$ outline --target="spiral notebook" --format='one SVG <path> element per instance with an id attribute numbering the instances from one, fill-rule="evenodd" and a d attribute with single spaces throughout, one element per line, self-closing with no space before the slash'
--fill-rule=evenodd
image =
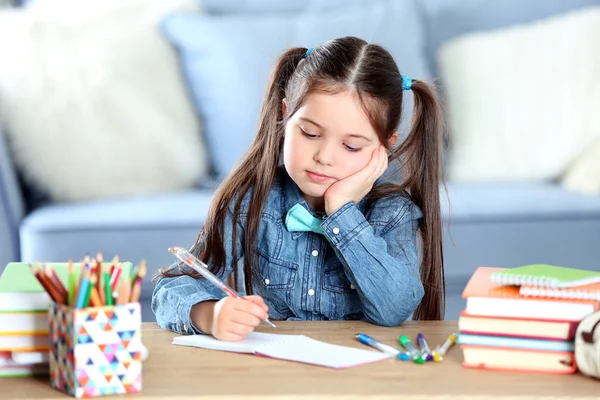
<path id="1" fill-rule="evenodd" d="M 334 368 L 346 368 L 391 358 L 388 354 L 369 350 L 330 344 L 312 339 L 302 335 L 271 334 L 252 332 L 244 340 L 235 342 L 221 341 L 207 335 L 190 335 L 178 336 L 173 339 L 172 344 L 186 346 L 198 347 L 207 349 L 258 355 L 278 359 L 298 362 Z"/>
<path id="2" fill-rule="evenodd" d="M 570 288 L 551 288 L 536 286 L 529 286 L 525 285 L 520 287 L 520 294 L 524 296 L 548 298 L 580 299 L 595 300 L 600 301 L 600 283 L 587 285 Z"/>
<path id="3" fill-rule="evenodd" d="M 542 264 L 533 264 L 495 272 L 490 275 L 490 279 L 497 284 L 506 285 L 522 285 L 555 288 L 568 288 L 600 283 L 600 271 L 595 271 L 585 270 Z"/>

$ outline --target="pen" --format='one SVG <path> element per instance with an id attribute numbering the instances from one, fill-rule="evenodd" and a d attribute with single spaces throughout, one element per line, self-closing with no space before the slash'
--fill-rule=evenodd
<path id="1" fill-rule="evenodd" d="M 434 361 L 438 362 L 441 361 L 447 352 L 455 343 L 457 339 L 457 335 L 455 333 L 451 333 L 446 340 L 441 346 L 437 346 L 435 350 L 433 351 L 433 355 Z"/>
<path id="2" fill-rule="evenodd" d="M 357 333 L 356 337 L 360 342 L 364 344 L 374 348 L 395 358 L 406 360 L 410 360 L 410 355 L 402 352 L 399 350 L 393 347 L 380 342 L 373 338 L 367 335 L 362 333 Z"/>
<path id="3" fill-rule="evenodd" d="M 410 352 L 412 360 L 416 363 L 420 364 L 424 364 L 424 360 L 420 352 L 414 346 L 408 337 L 404 335 L 401 335 L 399 339 L 400 344 L 406 349 Z"/>
<path id="4" fill-rule="evenodd" d="M 185 249 L 181 247 L 174 246 L 169 248 L 169 251 L 186 264 L 203 276 L 217 287 L 224 291 L 229 296 L 237 298 L 243 298 L 231 288 L 209 271 L 208 267 Z M 262 321 L 275 328 L 276 327 L 268 318 Z"/>
<path id="5" fill-rule="evenodd" d="M 430 350 L 429 346 L 425 337 L 422 333 L 418 333 L 420 334 L 417 334 L 417 342 L 424 359 L 427 361 L 432 361 L 433 359 L 432 351 Z"/>

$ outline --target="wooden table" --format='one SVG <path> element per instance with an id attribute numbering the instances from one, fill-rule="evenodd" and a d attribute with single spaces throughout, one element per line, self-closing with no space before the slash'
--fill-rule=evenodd
<path id="1" fill-rule="evenodd" d="M 416 399 L 600 399 L 600 382 L 582 375 L 560 375 L 500 372 L 468 369 L 461 367 L 462 353 L 458 346 L 452 348 L 443 362 L 420 365 L 391 359 L 341 370 L 247 355 L 171 345 L 171 340 L 176 334 L 160 329 L 154 323 L 144 323 L 142 336 L 150 354 L 143 366 L 143 392 L 122 397 L 146 399 L 223 399 L 246 398 L 314 399 L 318 398 L 337 399 L 391 398 Z M 418 332 L 425 333 L 431 346 L 441 344 L 448 334 L 458 329 L 456 321 L 426 322 L 407 322 L 402 327 L 386 328 L 360 322 L 278 322 L 276 333 L 301 334 L 326 342 L 364 348 L 353 336 L 358 332 L 363 332 L 391 345 L 396 345 L 399 334 L 405 334 L 414 339 Z M 0 399 L 63 399 L 69 397 L 49 387 L 48 377 L 0 379 Z M 258 331 L 272 332 L 272 328 L 261 326 Z"/>

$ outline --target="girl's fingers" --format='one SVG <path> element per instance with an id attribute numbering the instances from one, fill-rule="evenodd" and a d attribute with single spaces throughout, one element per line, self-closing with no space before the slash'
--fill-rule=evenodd
<path id="1" fill-rule="evenodd" d="M 379 148 L 375 150 L 374 151 L 370 160 L 366 167 L 360 172 L 364 172 L 364 179 L 372 179 L 372 178 L 377 171 L 379 163 L 380 163 L 380 155 L 381 151 Z"/>
<path id="2" fill-rule="evenodd" d="M 242 324 L 240 324 L 234 321 L 231 321 L 231 322 L 227 329 L 226 328 L 227 333 L 234 335 L 238 335 L 244 337 L 245 337 L 250 333 L 254 331 L 254 327 Z"/>
<path id="3" fill-rule="evenodd" d="M 268 307 L 265 303 L 262 297 L 256 295 L 252 295 L 250 296 L 245 296 L 244 298 L 260 307 L 266 311 L 264 312 L 268 312 Z"/>
<path id="4" fill-rule="evenodd" d="M 384 147 L 380 146 L 377 150 L 377 159 L 375 167 L 370 176 L 370 181 L 373 182 L 382 174 L 383 170 L 383 166 L 387 161 L 386 151 Z"/>
<path id="5" fill-rule="evenodd" d="M 238 311 L 250 314 L 260 319 L 264 319 L 268 317 L 267 313 L 264 308 L 254 302 L 250 300 L 240 299 L 240 301 L 235 303 L 234 309 Z"/>
<path id="6" fill-rule="evenodd" d="M 225 332 L 225 334 L 220 336 L 219 340 L 228 341 L 240 341 L 244 339 L 245 339 L 246 336 L 234 333 L 227 331 L 229 332 Z"/>
<path id="7" fill-rule="evenodd" d="M 376 179 L 380 177 L 387 169 L 388 165 L 388 160 L 387 151 L 384 150 L 383 152 L 382 161 L 380 165 L 380 169 L 376 178 Z"/>
<path id="8" fill-rule="evenodd" d="M 257 317 L 251 314 L 243 312 L 239 312 L 231 316 L 233 322 L 244 325 L 254 327 L 258 326 L 260 324 L 261 320 Z"/>

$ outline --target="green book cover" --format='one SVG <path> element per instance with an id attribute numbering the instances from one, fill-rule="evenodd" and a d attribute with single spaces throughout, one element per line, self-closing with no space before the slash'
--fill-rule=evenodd
<path id="1" fill-rule="evenodd" d="M 495 272 L 490 275 L 490 279 L 496 283 L 504 285 L 519 285 L 536 286 L 556 288 L 563 288 L 576 287 L 600 282 L 600 271 L 595 271 L 578 269 L 544 264 L 533 264 L 518 267 L 502 271 Z"/>
<path id="2" fill-rule="evenodd" d="M 47 311 L 49 299 L 43 288 L 30 269 L 30 263 L 14 262 L 8 264 L 0 277 L 0 312 L 41 311 Z M 61 263 L 56 262 L 54 263 L 49 263 L 54 269 L 66 288 L 68 288 L 68 262 Z M 132 265 L 130 262 L 123 262 L 121 278 L 131 275 Z M 76 282 L 81 272 L 81 267 L 80 263 L 73 263 L 75 268 Z M 110 267 L 111 263 L 103 263 L 103 265 Z M 45 267 L 46 263 L 41 264 Z"/>

